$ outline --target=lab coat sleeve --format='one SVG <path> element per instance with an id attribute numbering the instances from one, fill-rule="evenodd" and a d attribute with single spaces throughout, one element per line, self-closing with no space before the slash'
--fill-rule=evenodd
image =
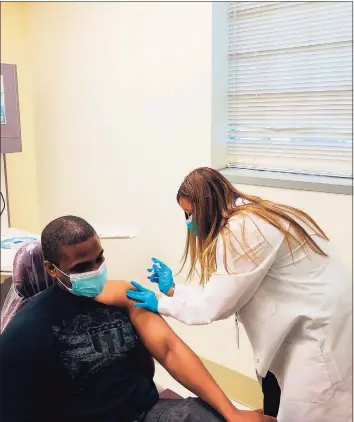
<path id="1" fill-rule="evenodd" d="M 176 283 L 173 297 L 179 297 L 183 298 L 184 297 L 193 296 L 201 294 L 203 290 L 202 286 L 198 285 L 191 285 L 177 284 Z"/>
<path id="2" fill-rule="evenodd" d="M 272 226 L 255 217 L 242 217 L 229 222 L 230 234 L 230 245 L 226 250 L 226 257 L 227 269 L 224 262 L 225 253 L 222 239 L 218 239 L 217 252 L 217 270 L 198 295 L 191 295 L 168 297 L 162 297 L 159 301 L 158 311 L 161 315 L 169 316 L 189 325 L 199 325 L 208 324 L 217 320 L 225 319 L 237 312 L 253 297 L 273 263 L 284 238 L 283 234 Z"/>

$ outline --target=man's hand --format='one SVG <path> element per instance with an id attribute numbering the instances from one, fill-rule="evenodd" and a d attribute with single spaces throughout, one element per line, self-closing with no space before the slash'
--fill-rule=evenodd
<path id="1" fill-rule="evenodd" d="M 237 415 L 234 416 L 236 417 L 230 421 L 232 422 L 277 422 L 277 419 L 273 417 L 268 416 L 264 416 L 263 412 L 262 410 L 259 410 L 255 411 L 239 411 Z"/>

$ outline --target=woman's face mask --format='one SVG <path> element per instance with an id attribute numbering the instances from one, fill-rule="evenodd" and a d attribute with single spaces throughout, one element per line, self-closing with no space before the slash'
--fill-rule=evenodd
<path id="1" fill-rule="evenodd" d="M 194 232 L 192 233 L 196 236 L 198 236 L 198 229 L 196 225 L 195 220 L 193 217 L 193 215 L 190 215 L 188 219 L 186 221 L 187 227 L 189 231 Z"/>
<path id="2" fill-rule="evenodd" d="M 72 285 L 71 289 L 67 286 L 58 278 L 58 281 L 69 291 L 73 294 L 79 296 L 92 297 L 96 297 L 102 292 L 107 280 L 107 269 L 106 264 L 104 261 L 97 270 L 93 271 L 76 274 L 72 274 L 68 275 L 55 266 L 56 269 L 69 278 Z"/>

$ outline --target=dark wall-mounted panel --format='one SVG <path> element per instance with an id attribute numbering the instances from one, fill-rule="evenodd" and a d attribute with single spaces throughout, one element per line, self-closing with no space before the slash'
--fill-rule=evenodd
<path id="1" fill-rule="evenodd" d="M 16 65 L 1 63 L 1 124 L 0 128 L 1 136 L 1 153 L 22 152 L 21 132 L 19 106 L 18 93 L 17 76 Z"/>

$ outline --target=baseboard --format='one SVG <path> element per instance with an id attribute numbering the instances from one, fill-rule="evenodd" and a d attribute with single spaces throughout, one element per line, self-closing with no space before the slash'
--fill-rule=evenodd
<path id="1" fill-rule="evenodd" d="M 200 359 L 226 394 L 231 399 L 251 409 L 258 409 L 263 408 L 263 396 L 259 382 L 240 373 L 216 363 L 203 358 Z"/>

